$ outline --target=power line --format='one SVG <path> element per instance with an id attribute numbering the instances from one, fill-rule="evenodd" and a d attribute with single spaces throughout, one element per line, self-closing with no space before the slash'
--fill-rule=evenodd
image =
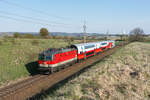
<path id="1" fill-rule="evenodd" d="M 23 19 L 20 19 L 8 16 L 2 15 L 0 15 L 1 18 L 9 19 L 17 21 L 28 22 L 36 24 L 46 25 L 53 26 L 53 25 L 48 24 L 39 22 L 31 21 Z"/>
<path id="2" fill-rule="evenodd" d="M 37 22 L 34 21 L 23 19 L 16 18 L 4 15 L 0 15 L 1 18 L 3 18 L 12 20 L 19 21 L 23 22 L 36 24 L 45 25 L 56 27 L 56 25 L 49 24 L 40 22 L 35 21 Z M 66 27 L 62 26 L 60 26 L 64 28 Z M 58 27 L 58 26 L 57 25 L 57 27 Z"/>
<path id="3" fill-rule="evenodd" d="M 52 23 L 64 25 L 68 25 L 69 24 L 54 22 L 56 21 L 49 21 L 44 19 L 36 18 L 28 16 L 19 15 L 15 13 L 11 13 L 2 11 L 0 9 L 0 13 L 7 14 L 7 15 L 11 15 L 24 18 L 31 20 L 36 20 L 42 22 L 50 23 L 51 24 Z"/>
<path id="4" fill-rule="evenodd" d="M 60 27 L 64 27 L 64 26 L 65 25 L 69 25 L 67 26 L 66 26 L 65 27 L 69 28 L 71 27 L 69 26 L 74 26 L 70 24 L 60 23 L 53 21 L 49 21 L 44 19 L 38 18 L 36 18 L 28 16 L 19 15 L 14 13 L 10 13 L 2 11 L 0 11 L 4 14 L 8 14 L 6 15 L 1 15 L 0 16 L 1 17 L 7 19 L 11 19 L 12 20 L 26 22 L 39 24 L 44 25 L 46 25 L 55 26 L 53 25 L 51 23 L 60 24 L 62 24 L 63 26 L 62 26 Z M 20 8 L 27 10 L 34 11 L 32 12 L 37 13 L 41 15 L 42 14 L 49 16 L 54 17 L 58 19 L 65 19 L 69 20 L 70 19 L 58 16 L 52 15 L 48 13 L 44 12 L 40 10 L 36 10 L 36 9 L 20 5 L 16 3 L 10 2 L 6 0 L 0 0 L 0 2 L 2 2 L 6 4 Z M 7 15 L 12 15 L 15 16 L 25 18 L 27 19 L 20 19 L 8 16 Z M 37 21 L 30 21 L 32 20 L 39 20 Z M 51 24 L 46 24 L 47 23 L 49 23 Z M 30 20 L 27 20 L 28 19 Z"/>
<path id="5" fill-rule="evenodd" d="M 47 25 L 52 27 L 56 27 L 56 25 L 48 24 L 45 23 L 32 21 L 24 19 L 16 18 L 4 15 L 0 15 L 0 18 L 8 19 L 16 21 L 30 23 L 34 24 Z M 69 27 L 61 26 L 61 28 L 67 28 Z M 57 25 L 57 27 L 58 27 L 58 26 Z M 76 28 L 77 28 L 77 27 L 76 26 Z"/>
<path id="6" fill-rule="evenodd" d="M 6 3 L 6 4 L 17 7 L 27 10 L 27 9 L 34 12 L 41 14 L 47 15 L 58 19 L 67 19 L 69 18 L 59 17 L 61 16 L 52 15 L 48 13 L 44 12 L 40 10 L 37 10 L 33 8 L 23 6 L 16 3 L 13 3 L 6 0 L 0 0 L 0 2 Z"/>
<path id="7" fill-rule="evenodd" d="M 35 24 L 45 25 L 53 27 L 58 27 L 58 24 L 57 26 L 55 25 L 42 22 L 29 20 L 20 18 L 18 18 L 10 16 L 0 14 L 0 16 L 1 18 L 13 20 L 23 22 Z M 66 26 L 62 25 L 64 26 L 60 25 L 62 26 L 59 25 L 59 27 L 66 28 L 71 28 L 71 26 Z M 75 27 L 74 26 L 74 28 L 75 28 Z M 79 27 L 78 26 L 78 28 L 79 28 Z"/>

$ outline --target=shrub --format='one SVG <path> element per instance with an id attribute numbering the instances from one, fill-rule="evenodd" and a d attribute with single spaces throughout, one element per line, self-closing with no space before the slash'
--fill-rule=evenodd
<path id="1" fill-rule="evenodd" d="M 21 34 L 17 32 L 16 32 L 13 34 L 14 38 L 20 38 L 21 36 Z"/>
<path id="2" fill-rule="evenodd" d="M 89 80 L 91 81 L 86 81 L 88 82 L 84 83 L 81 85 L 83 94 L 85 94 L 89 91 L 87 91 L 90 87 L 93 91 L 94 92 L 101 87 L 96 80 Z"/>
<path id="3" fill-rule="evenodd" d="M 4 44 L 2 43 L 4 42 L 0 41 L 0 45 Z"/>
<path id="4" fill-rule="evenodd" d="M 45 28 L 41 28 L 40 31 L 39 35 L 42 37 L 46 37 L 49 36 L 49 33 L 47 29 Z"/>
<path id="5" fill-rule="evenodd" d="M 82 100 L 95 100 L 92 98 L 87 96 L 83 96 L 79 99 Z"/>
<path id="6" fill-rule="evenodd" d="M 33 61 L 37 58 L 38 54 L 36 53 L 28 53 L 27 56 L 28 54 L 28 59 L 26 63 Z"/>
<path id="7" fill-rule="evenodd" d="M 8 42 L 8 38 L 4 38 L 3 41 L 4 43 Z"/>
<path id="8" fill-rule="evenodd" d="M 32 45 L 39 45 L 39 41 L 38 40 L 34 40 L 30 43 L 32 43 Z"/>
<path id="9" fill-rule="evenodd" d="M 114 87 L 116 87 L 116 91 L 120 92 L 121 94 L 125 94 L 127 84 L 122 84 L 124 83 L 120 84 L 119 84 Z"/>
<path id="10" fill-rule="evenodd" d="M 25 33 L 23 37 L 26 38 L 34 38 L 33 34 L 27 33 L 26 35 Z"/>
<path id="11" fill-rule="evenodd" d="M 16 43 L 18 42 L 14 39 L 11 39 L 10 42 L 14 45 L 18 44 Z"/>

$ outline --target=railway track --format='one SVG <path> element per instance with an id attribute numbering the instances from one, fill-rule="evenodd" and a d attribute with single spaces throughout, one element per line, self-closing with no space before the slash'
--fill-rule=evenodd
<path id="1" fill-rule="evenodd" d="M 116 46 L 115 48 L 111 49 L 108 50 L 103 52 L 98 55 L 91 57 L 85 60 L 80 63 L 77 63 L 58 72 L 54 73 L 50 75 L 37 75 L 30 78 L 17 83 L 0 89 L 0 100 L 26 100 L 28 98 L 33 96 L 34 95 L 51 87 L 57 83 L 67 78 L 72 75 L 73 75 L 81 70 L 86 67 L 101 60 L 105 57 L 110 55 L 114 52 L 115 52 L 117 48 L 122 47 L 120 46 Z M 123 44 L 121 45 L 125 45 L 127 44 Z"/>

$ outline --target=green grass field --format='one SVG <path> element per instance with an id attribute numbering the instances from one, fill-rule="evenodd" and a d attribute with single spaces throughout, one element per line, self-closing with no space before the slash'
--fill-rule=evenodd
<path id="1" fill-rule="evenodd" d="M 38 55 L 40 52 L 49 48 L 53 48 L 64 47 L 70 44 L 65 40 L 61 39 L 16 39 L 12 38 L 8 39 L 4 38 L 0 38 L 0 86 L 4 84 L 13 82 L 18 81 L 15 79 L 23 79 L 28 76 L 37 74 L 39 72 L 35 69 L 37 68 L 37 63 Z M 74 40 L 71 44 L 79 43 L 83 41 L 80 40 Z M 119 42 L 115 43 L 118 44 L 118 43 Z"/>
<path id="2" fill-rule="evenodd" d="M 148 41 L 144 43 L 149 43 L 150 45 L 150 41 Z"/>
<path id="3" fill-rule="evenodd" d="M 36 67 L 37 63 L 34 62 L 37 61 L 38 56 L 38 52 L 39 53 L 44 50 L 50 48 L 54 48 L 63 47 L 69 45 L 67 44 L 69 43 L 64 40 L 56 39 L 58 40 L 52 39 L 7 39 L 1 38 L 0 41 L 0 85 L 5 84 L 3 83 L 8 83 L 9 81 L 28 76 L 31 74 L 36 74 L 35 66 Z M 79 41 L 75 41 L 72 43 L 76 43 Z"/>

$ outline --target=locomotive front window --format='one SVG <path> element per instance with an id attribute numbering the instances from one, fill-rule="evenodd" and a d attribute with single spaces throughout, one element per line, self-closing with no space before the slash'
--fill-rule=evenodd
<path id="1" fill-rule="evenodd" d="M 43 55 L 39 55 L 39 60 L 45 60 L 45 56 Z"/>
<path id="2" fill-rule="evenodd" d="M 47 56 L 45 60 L 47 61 L 51 60 L 52 62 L 52 56 Z"/>
<path id="3" fill-rule="evenodd" d="M 108 43 L 103 43 L 100 45 L 106 45 Z"/>
<path id="4" fill-rule="evenodd" d="M 54 57 L 50 56 L 39 55 L 39 60 L 43 60 L 47 61 L 51 60 L 50 61 L 54 60 L 52 58 Z"/>

